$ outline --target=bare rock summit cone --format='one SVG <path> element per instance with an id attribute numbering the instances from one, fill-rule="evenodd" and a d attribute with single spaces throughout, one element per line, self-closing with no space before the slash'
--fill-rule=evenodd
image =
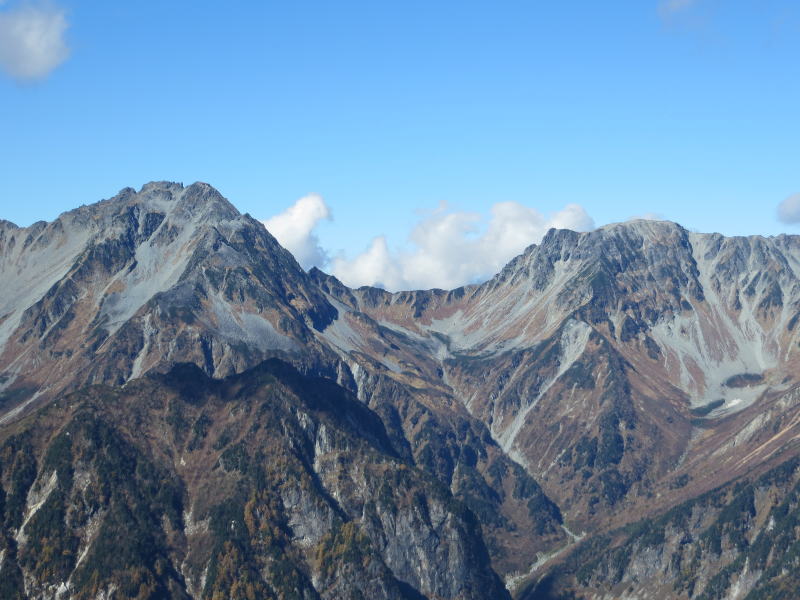
<path id="1" fill-rule="evenodd" d="M 113 198 L 65 213 L 51 223 L 37 223 L 25 229 L 5 224 L 0 235 L 0 275 L 4 284 L 0 294 L 0 374 L 6 417 L 37 397 L 51 397 L 60 391 L 88 383 L 122 384 L 155 368 L 164 369 L 177 362 L 195 362 L 210 375 L 225 376 L 276 355 L 308 357 L 303 347 L 314 343 L 311 329 L 324 327 L 336 312 L 313 285 L 291 255 L 253 218 L 241 214 L 210 185 L 199 183 L 186 187 L 171 182 L 148 183 L 138 192 L 128 187 Z"/>

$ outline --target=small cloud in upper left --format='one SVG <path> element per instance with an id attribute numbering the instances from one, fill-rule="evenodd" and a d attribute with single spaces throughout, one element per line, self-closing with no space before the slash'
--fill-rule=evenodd
<path id="1" fill-rule="evenodd" d="M 65 37 L 69 25 L 65 10 L 49 2 L 30 2 L 26 1 L 9 4 L 0 0 L 0 69 L 19 82 L 31 82 L 43 79 L 68 58 L 70 53 Z"/>

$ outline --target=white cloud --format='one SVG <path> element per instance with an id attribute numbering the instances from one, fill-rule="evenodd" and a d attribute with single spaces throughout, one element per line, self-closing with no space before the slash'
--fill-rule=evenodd
<path id="1" fill-rule="evenodd" d="M 785 199 L 778 205 L 777 212 L 779 221 L 786 224 L 795 224 L 800 223 L 800 194 L 796 194 Z"/>
<path id="2" fill-rule="evenodd" d="M 331 264 L 331 272 L 352 287 L 359 287 L 363 285 L 371 285 L 391 290 L 407 289 L 408 285 L 402 273 L 402 266 L 395 255 L 390 252 L 385 236 L 376 236 L 370 243 L 367 249 L 350 261 L 342 256 L 336 257 Z"/>
<path id="3" fill-rule="evenodd" d="M 363 285 L 377 285 L 391 290 L 439 288 L 450 289 L 465 284 L 486 279 L 496 273 L 512 258 L 523 251 L 528 245 L 538 242 L 551 227 L 585 230 L 594 228 L 593 221 L 582 207 L 572 204 L 549 216 L 514 202 L 494 204 L 487 224 L 479 214 L 449 211 L 442 206 L 417 224 L 410 235 L 411 250 L 391 253 L 384 237 L 375 238 L 364 252 L 352 259 L 340 255 L 331 262 L 331 272 L 346 284 L 355 287 Z"/>
<path id="4" fill-rule="evenodd" d="M 281 245 L 290 251 L 301 265 L 307 269 L 313 266 L 323 267 L 329 260 L 326 251 L 319 245 L 318 237 L 313 233 L 316 226 L 323 220 L 332 220 L 331 212 L 322 197 L 316 194 L 312 194 L 301 198 L 293 205 L 283 212 L 263 222 L 269 232 L 278 240 Z"/>
<path id="5" fill-rule="evenodd" d="M 505 264 L 531 244 L 539 242 L 551 227 L 583 231 L 593 229 L 595 223 L 581 206 L 572 203 L 547 216 L 536 210 L 514 202 L 495 203 L 488 219 L 476 213 L 453 211 L 443 204 L 420 220 L 411 231 L 406 249 L 398 251 L 391 250 L 385 236 L 375 236 L 364 251 L 352 258 L 341 254 L 331 259 L 314 232 L 318 224 L 325 219 L 331 220 L 331 211 L 319 195 L 309 195 L 300 199 L 285 211 L 264 221 L 266 227 L 284 247 L 290 251 L 305 269 L 315 266 L 326 269 L 350 287 L 369 285 L 391 290 L 440 288 L 451 289 L 465 284 L 487 279 L 502 269 Z"/>
<path id="6" fill-rule="evenodd" d="M 69 50 L 64 37 L 68 26 L 65 11 L 50 4 L 39 3 L 35 4 L 25 2 L 15 7 L 0 11 L 0 68 L 16 80 L 23 82 L 39 80 L 45 77 L 68 58 Z"/>

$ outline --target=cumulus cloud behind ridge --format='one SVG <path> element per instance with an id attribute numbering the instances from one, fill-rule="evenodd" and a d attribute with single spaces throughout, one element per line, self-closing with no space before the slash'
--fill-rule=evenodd
<path id="1" fill-rule="evenodd" d="M 582 207 L 572 204 L 549 216 L 515 202 L 504 202 L 493 205 L 488 222 L 476 213 L 452 211 L 442 206 L 415 226 L 409 237 L 411 248 L 405 251 L 391 252 L 384 237 L 375 238 L 365 252 L 350 260 L 341 256 L 334 259 L 330 271 L 349 286 L 379 285 L 390 290 L 440 288 L 449 289 L 473 282 L 484 280 L 496 273 L 510 260 L 531 244 L 538 242 L 551 227 L 584 230 L 593 228 L 593 221 Z"/>
<path id="2" fill-rule="evenodd" d="M 531 244 L 539 242 L 551 227 L 584 231 L 594 228 L 594 222 L 580 205 L 570 204 L 550 215 L 545 215 L 534 209 L 514 202 L 495 203 L 488 219 L 476 213 L 449 210 L 444 204 L 420 220 L 409 234 L 406 249 L 392 251 L 385 236 L 375 236 L 363 252 L 351 258 L 341 254 L 331 259 L 320 246 L 313 229 L 322 220 L 330 217 L 330 211 L 320 196 L 307 196 L 279 215 L 264 222 L 267 228 L 283 246 L 290 250 L 304 267 L 317 266 L 330 272 L 352 288 L 370 284 L 390 290 L 439 288 L 450 289 L 466 284 L 484 280 L 499 272 L 505 264 Z"/>
<path id="3" fill-rule="evenodd" d="M 0 68 L 17 81 L 26 82 L 38 80 L 45 77 L 68 58 L 70 52 L 64 37 L 69 24 L 63 10 L 49 3 L 30 3 L 26 2 L 0 11 Z"/>
<path id="4" fill-rule="evenodd" d="M 290 251 L 301 265 L 307 269 L 313 266 L 324 266 L 328 260 L 327 252 L 320 246 L 319 240 L 314 230 L 322 220 L 332 220 L 331 211 L 321 196 L 315 194 L 311 194 L 301 198 L 283 212 L 270 218 L 263 222 L 268 231 L 275 237 L 282 246 Z"/>

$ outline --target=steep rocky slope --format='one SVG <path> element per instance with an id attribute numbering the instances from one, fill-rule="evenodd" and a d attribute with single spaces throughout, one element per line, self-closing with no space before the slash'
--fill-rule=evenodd
<path id="1" fill-rule="evenodd" d="M 561 598 L 629 598 L 721 600 L 738 598 L 750 600 L 796 598 L 799 585 L 797 563 L 800 556 L 800 539 L 797 534 L 800 523 L 800 461 L 794 458 L 758 477 L 748 477 L 685 502 L 654 518 L 645 520 L 588 541 L 520 595 L 523 600 L 543 600 Z"/>
<path id="2" fill-rule="evenodd" d="M 609 226 L 587 234 L 552 230 L 539 246 L 532 246 L 489 282 L 452 291 L 386 293 L 375 289 L 345 290 L 318 273 L 322 288 L 351 310 L 350 324 L 368 317 L 400 350 L 382 353 L 387 370 L 399 370 L 388 361 L 402 359 L 401 369 L 422 378 L 438 378 L 490 431 L 493 438 L 556 498 L 570 521 L 583 530 L 595 528 L 599 513 L 606 522 L 617 513 L 628 520 L 632 509 L 651 504 L 653 496 L 682 494 L 672 479 L 705 479 L 709 487 L 744 473 L 795 438 L 793 391 L 797 384 L 800 242 L 797 237 L 736 238 L 690 233 L 675 224 L 643 221 Z M 368 353 L 380 360 L 374 336 L 350 334 L 348 340 L 364 340 L 349 354 Z M 335 342 L 343 339 L 341 308 Z M 782 426 L 772 433 L 778 415 L 785 410 Z"/>
<path id="3" fill-rule="evenodd" d="M 481 520 L 494 567 L 504 574 L 528 567 L 530 557 L 566 542 L 559 511 L 528 473 L 503 453 L 482 424 L 436 380 L 410 382 L 405 376 L 391 377 L 366 354 L 355 361 L 327 338 L 339 327 L 337 306 L 255 220 L 240 214 L 210 186 L 152 183 L 138 191 L 124 190 L 112 199 L 62 215 L 56 222 L 21 229 L 4 223 L 2 267 L 14 293 L 4 298 L 0 418 L 9 425 L 40 405 L 89 383 L 128 385 L 147 372 L 164 372 L 177 362 L 190 362 L 215 378 L 242 371 L 273 355 L 289 362 L 306 375 L 327 377 L 359 395 L 381 418 L 397 452 L 445 486 Z"/>
<path id="4" fill-rule="evenodd" d="M 394 486 L 415 488 L 440 515 L 453 513 L 476 555 L 458 554 L 460 577 L 496 585 L 496 572 L 513 592 L 550 574 L 535 593 L 579 594 L 640 597 L 708 594 L 739 566 L 765 529 L 741 511 L 731 519 L 746 530 L 735 552 L 695 544 L 679 565 L 646 570 L 642 562 L 675 555 L 680 538 L 703 536 L 739 492 L 769 470 L 797 456 L 800 437 L 800 326 L 800 237 L 736 238 L 690 232 L 671 222 L 638 221 L 607 226 L 588 233 L 552 230 L 486 283 L 457 289 L 391 293 L 373 288 L 350 289 L 315 268 L 307 274 L 257 221 L 240 214 L 210 186 L 154 183 L 25 229 L 0 221 L 0 373 L 0 434 L 11 443 L 3 461 L 4 488 L 17 512 L 7 518 L 4 563 L 39 598 L 81 573 L 77 560 L 57 573 L 25 563 L 20 526 L 40 513 L 39 499 L 58 487 L 40 467 L 50 442 L 24 446 L 13 434 L 41 427 L 68 393 L 90 384 L 108 385 L 73 395 L 81 406 L 103 394 L 118 400 L 92 409 L 122 433 L 106 439 L 107 446 L 129 441 L 182 499 L 212 497 L 233 471 L 245 487 L 300 531 L 320 515 L 308 506 L 338 505 L 344 493 L 359 507 L 383 493 L 369 481 L 385 474 Z M 320 485 L 321 500 L 304 500 L 303 517 L 292 517 L 280 473 L 230 469 L 221 454 L 203 453 L 188 439 L 237 414 L 236 404 L 216 404 L 220 378 L 246 372 L 275 357 L 351 410 L 357 401 L 375 427 L 342 429 L 383 456 L 374 469 L 350 441 L 339 449 L 336 469 L 308 454 L 295 453 L 308 478 Z M 338 520 L 307 544 L 286 533 L 276 542 L 300 594 L 357 594 L 336 586 L 352 578 L 354 565 L 321 570 L 314 553 L 351 547 L 342 557 L 369 556 L 375 588 L 360 587 L 358 593 L 454 598 L 463 592 L 437 578 L 448 569 L 427 535 L 376 524 L 362 512 L 339 506 Z M 156 545 L 165 562 L 125 576 L 173 595 L 231 594 L 232 583 L 259 596 L 262 584 L 276 590 L 269 548 L 253 537 L 221 550 L 208 540 L 189 550 L 197 512 L 190 521 L 172 522 Z M 183 398 L 191 433 L 163 429 L 139 440 L 134 433 L 168 417 L 123 408 L 158 396 L 150 386 L 178 363 L 192 363 L 210 414 Z M 691 527 L 670 526 L 642 546 L 632 523 L 660 523 L 686 502 L 696 507 Z M 207 587 L 214 560 L 225 554 L 226 585 Z M 736 596 L 777 579 L 746 572 Z M 192 482 L 172 463 L 193 444 Z M 418 544 L 425 546 L 427 567 L 397 561 Z M 283 416 L 269 422 L 287 440 L 304 438 Z M 787 482 L 770 486 L 773 503 L 792 502 L 793 488 Z M 291 451 L 277 442 L 269 460 L 289 466 Z M 256 443 L 242 450 L 249 465 L 268 451 Z M 763 574 L 781 561 L 773 556 L 758 563 Z M 278 393 L 277 412 L 297 404 Z M 617 568 L 624 555 L 650 557 Z M 335 481 L 358 481 L 351 491 L 335 487 Z M 388 504 L 412 507 L 395 492 Z M 71 487 L 64 511 L 79 500 Z M 29 492 L 14 492 L 22 476 Z M 577 574 L 575 559 L 591 565 Z M 109 580 L 88 589 L 108 591 Z M 82 524 L 74 535 L 86 542 Z M 39 457 L 25 466 L 24 454 Z M 229 439 L 214 451 L 227 452 Z"/>
<path id="5" fill-rule="evenodd" d="M 3 518 L 0 552 L 0 584 L 3 598 L 189 597 L 202 598 L 504 598 L 508 593 L 490 567 L 477 520 L 443 486 L 399 456 L 378 417 L 333 382 L 303 376 L 287 364 L 273 359 L 241 374 L 212 382 L 194 365 L 179 365 L 165 375 L 141 379 L 121 390 L 98 385 L 62 398 L 3 432 L 0 442 L 0 506 Z"/>
<path id="6" fill-rule="evenodd" d="M 4 222 L 0 230 L 0 277 L 4 284 L 0 299 L 0 375 L 8 409 L 21 408 L 8 400 L 43 398 L 88 383 L 122 384 L 151 370 L 184 361 L 196 362 L 209 374 L 220 376 L 242 370 L 270 356 L 281 355 L 300 361 L 319 360 L 324 348 L 306 349 L 315 344 L 311 329 L 325 326 L 336 313 L 315 287 L 307 285 L 305 273 L 258 221 L 241 214 L 210 186 L 198 183 L 185 188 L 179 184 L 155 183 L 144 186 L 139 193 L 127 188 L 112 199 L 66 213 L 51 223 L 38 223 L 23 229 Z"/>

